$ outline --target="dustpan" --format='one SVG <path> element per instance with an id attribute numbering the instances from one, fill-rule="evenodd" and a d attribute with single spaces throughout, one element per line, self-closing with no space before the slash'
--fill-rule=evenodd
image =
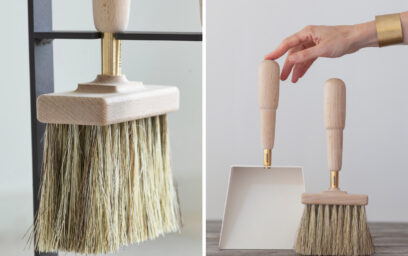
<path id="1" fill-rule="evenodd" d="M 267 60 L 262 62 L 259 67 L 259 102 L 261 113 L 261 122 L 262 146 L 264 150 L 264 166 L 232 166 L 231 170 L 219 245 L 220 249 L 293 249 L 297 231 L 303 210 L 300 198 L 305 189 L 304 184 L 302 166 L 271 166 L 271 151 L 274 145 L 276 113 L 279 96 L 279 65 L 274 61 Z"/>

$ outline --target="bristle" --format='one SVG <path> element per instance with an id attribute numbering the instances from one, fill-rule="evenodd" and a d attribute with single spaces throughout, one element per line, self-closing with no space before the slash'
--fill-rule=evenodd
<path id="1" fill-rule="evenodd" d="M 359 216 L 359 207 L 355 206 L 352 206 L 352 211 L 351 234 L 351 244 L 352 254 L 354 255 L 358 255 L 359 253 L 359 244 L 358 237 L 359 233 L 358 232 L 359 226 L 358 222 Z"/>
<path id="2" fill-rule="evenodd" d="M 324 220 L 324 206 L 322 205 L 318 205 L 317 208 L 316 228 L 315 234 L 316 232 L 315 241 L 315 254 L 320 255 L 322 255 L 323 247 L 322 242 L 323 242 Z"/>
<path id="3" fill-rule="evenodd" d="M 304 255 L 370 255 L 374 253 L 374 248 L 372 243 L 371 236 L 366 221 L 365 206 L 353 205 L 306 205 L 302 218 L 295 247 L 295 252 Z"/>
<path id="4" fill-rule="evenodd" d="M 331 245 L 325 253 L 328 254 L 334 251 L 335 253 L 338 249 L 338 244 L 336 243 L 338 231 L 338 206 L 336 205 L 332 205 L 331 208 L 331 215 L 330 224 L 328 225 L 329 229 L 330 236 L 328 238 L 329 240 L 325 242 L 331 243 Z"/>
<path id="5" fill-rule="evenodd" d="M 180 230 L 179 208 L 171 171 L 166 116 L 160 116 L 106 126 L 88 126 L 48 124 L 46 128 L 42 177 L 40 192 L 40 206 L 36 218 L 33 232 L 35 236 L 34 242 L 36 250 L 44 252 L 64 251 L 91 254 L 107 253 L 117 251 L 121 246 L 155 238 L 166 233 Z"/>
<path id="6" fill-rule="evenodd" d="M 344 238 L 343 240 L 344 232 L 343 234 L 344 222 L 344 207 L 346 206 L 340 205 L 338 207 L 337 217 L 338 215 L 337 235 L 335 240 L 335 252 L 339 255 L 343 254 L 342 253 L 344 244 L 343 245 Z"/>
<path id="7" fill-rule="evenodd" d="M 308 241 L 309 235 L 308 236 L 309 231 L 309 227 L 310 213 L 311 206 L 310 205 L 306 205 L 303 213 L 299 230 L 299 233 L 296 244 L 296 251 L 308 251 L 309 245 L 309 239 Z"/>
<path id="8" fill-rule="evenodd" d="M 350 209 L 350 205 L 346 205 L 345 208 L 344 218 L 343 229 L 343 245 L 342 250 L 340 253 L 343 255 L 352 255 L 351 244 L 351 218 L 352 218 Z"/>
<path id="9" fill-rule="evenodd" d="M 164 231 L 167 232 L 175 232 L 179 230 L 182 225 L 181 212 L 179 207 L 178 192 L 173 188 L 178 188 L 173 183 L 170 161 L 169 143 L 170 145 L 167 121 L 165 116 L 160 116 L 158 120 L 158 125 L 161 129 L 161 141 L 162 153 L 161 151 L 163 162 L 162 160 L 163 168 L 163 177 L 165 181 L 163 185 L 162 193 L 161 198 L 161 204 L 169 208 L 163 211 L 163 213 L 165 226 Z"/>
<path id="10" fill-rule="evenodd" d="M 359 215 L 359 230 L 361 230 L 358 237 L 359 240 L 360 250 L 361 251 L 368 255 L 374 253 L 374 248 L 371 236 L 366 220 L 366 212 L 365 207 L 360 207 L 359 210 L 360 214 Z"/>
<path id="11" fill-rule="evenodd" d="M 307 251 L 311 253 L 316 246 L 316 240 L 313 238 L 315 238 L 316 232 L 316 209 L 315 205 L 311 205 L 310 212 L 310 218 L 308 226 L 308 238 L 309 243 L 308 244 Z M 309 239 L 312 237 L 313 239 Z"/>
<path id="12" fill-rule="evenodd" d="M 322 255 L 329 254 L 332 250 L 331 236 L 331 232 L 330 225 L 331 227 L 330 211 L 330 205 L 324 205 L 322 208 L 324 207 L 323 227 L 323 235 L 321 245 L 322 243 L 321 254 L 324 254 Z"/>

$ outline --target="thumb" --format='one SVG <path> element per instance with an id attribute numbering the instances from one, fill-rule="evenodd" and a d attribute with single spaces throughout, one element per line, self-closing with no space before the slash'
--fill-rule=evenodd
<path id="1" fill-rule="evenodd" d="M 301 63 L 320 57 L 323 51 L 323 47 L 321 45 L 317 45 L 312 47 L 311 47 L 301 51 L 294 53 L 288 57 L 288 61 L 291 63 L 296 64 Z"/>

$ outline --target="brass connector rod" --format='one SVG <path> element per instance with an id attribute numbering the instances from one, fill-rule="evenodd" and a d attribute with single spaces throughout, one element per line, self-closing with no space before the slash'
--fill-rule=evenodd
<path id="1" fill-rule="evenodd" d="M 338 189 L 339 187 L 339 172 L 337 171 L 331 171 L 330 174 L 330 188 L 333 189 Z"/>
<path id="2" fill-rule="evenodd" d="M 103 37 L 101 41 L 102 59 L 102 74 L 105 75 L 117 76 L 121 75 L 121 40 L 116 40 L 113 33 L 103 33 Z"/>
<path id="3" fill-rule="evenodd" d="M 264 149 L 264 166 L 266 167 L 270 167 L 271 165 L 271 149 Z"/>

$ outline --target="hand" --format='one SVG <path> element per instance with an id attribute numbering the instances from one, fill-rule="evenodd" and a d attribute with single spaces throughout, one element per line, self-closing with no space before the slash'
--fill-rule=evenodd
<path id="1" fill-rule="evenodd" d="M 318 57 L 323 57 L 334 58 L 344 56 L 342 55 L 353 53 L 364 47 L 373 46 L 378 45 L 376 37 L 376 30 L 374 22 L 370 22 L 361 24 L 349 26 L 307 26 L 302 30 L 287 38 L 272 52 L 266 55 L 264 59 L 275 60 L 288 52 L 281 74 L 281 80 L 283 81 L 287 79 L 292 70 L 292 82 L 295 83 L 302 77 Z"/>

